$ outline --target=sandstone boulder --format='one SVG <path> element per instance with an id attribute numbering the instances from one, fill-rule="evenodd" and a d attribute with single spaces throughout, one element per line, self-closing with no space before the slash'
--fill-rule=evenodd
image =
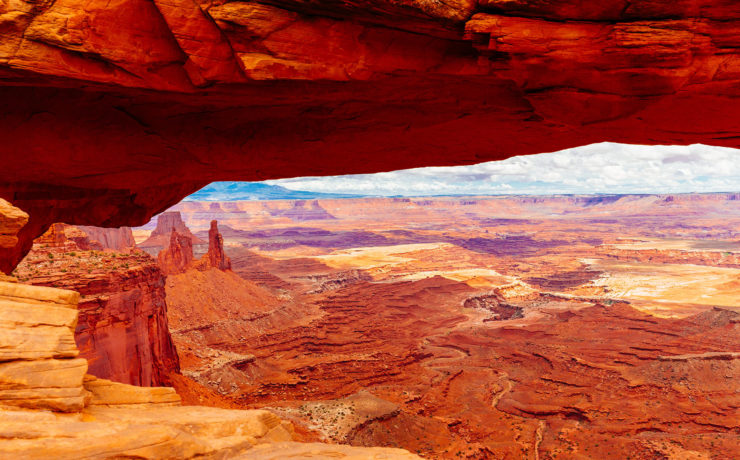
<path id="1" fill-rule="evenodd" d="M 0 247 L 7 248 L 13 248 L 18 242 L 17 234 L 23 226 L 27 223 L 29 216 L 19 208 L 13 206 L 7 201 L 0 199 Z"/>

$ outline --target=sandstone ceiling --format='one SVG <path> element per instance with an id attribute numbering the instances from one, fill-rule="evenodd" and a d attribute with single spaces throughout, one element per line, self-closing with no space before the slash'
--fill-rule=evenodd
<path id="1" fill-rule="evenodd" d="M 9 271 L 30 247 L 30 241 L 55 221 L 111 226 L 138 224 L 213 180 L 255 180 L 290 176 L 371 172 L 418 166 L 468 164 L 604 141 L 651 144 L 701 143 L 740 147 L 740 3 L 730 0 L 295 0 L 237 1 L 171 0 L 0 0 L 0 195 L 31 215 L 16 247 L 0 248 L 0 270 Z"/>

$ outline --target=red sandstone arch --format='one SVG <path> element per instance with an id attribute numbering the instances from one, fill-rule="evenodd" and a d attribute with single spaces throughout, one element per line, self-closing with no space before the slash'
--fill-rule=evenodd
<path id="1" fill-rule="evenodd" d="M 122 0 L 89 3 L 75 0 L 0 5 L 0 195 L 32 215 L 15 248 L 0 249 L 0 269 L 9 272 L 28 250 L 31 241 L 54 222 L 116 226 L 138 224 L 213 180 L 250 180 L 292 176 L 370 172 L 418 166 L 468 164 L 604 141 L 650 144 L 701 143 L 740 147 L 740 6 L 731 0 L 616 0 L 604 1 L 394 0 L 347 2 L 340 0 L 289 0 L 199 3 L 190 1 Z"/>

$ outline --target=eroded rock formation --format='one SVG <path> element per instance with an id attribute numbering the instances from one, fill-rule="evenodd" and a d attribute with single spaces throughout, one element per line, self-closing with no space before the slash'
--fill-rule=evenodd
<path id="1" fill-rule="evenodd" d="M 209 242 L 208 251 L 201 259 L 196 266 L 197 269 L 202 270 L 213 268 L 223 271 L 231 270 L 231 261 L 228 256 L 225 255 L 223 243 L 223 236 L 219 233 L 217 220 L 212 220 L 210 225 L 209 234 Z"/>
<path id="2" fill-rule="evenodd" d="M 28 215 L 21 210 L 13 206 L 5 200 L 0 199 L 0 248 L 14 248 L 18 243 L 17 234 L 25 225 L 28 221 Z"/>
<path id="3" fill-rule="evenodd" d="M 413 166 L 465 164 L 604 141 L 740 146 L 740 107 L 738 103 L 740 9 L 734 2 L 699 0 L 633 2 L 614 0 L 589 4 L 580 1 L 408 0 L 369 2 L 280 0 L 215 3 L 149 0 L 124 0 L 112 2 L 65 0 L 52 3 L 11 2 L 0 6 L 0 151 L 4 161 L 0 176 L 0 195 L 31 215 L 16 248 L 0 248 L 1 269 L 8 272 L 52 221 L 109 226 L 138 225 L 210 181 L 381 171 Z"/>
<path id="4" fill-rule="evenodd" d="M 161 213 L 157 218 L 157 225 L 148 238 L 136 246 L 155 257 L 164 249 L 168 248 L 172 242 L 172 233 L 174 232 L 190 241 L 189 245 L 192 251 L 192 246 L 198 244 L 204 244 L 204 241 L 192 234 L 190 230 L 183 221 L 180 212 L 174 211 Z M 182 238 L 177 242 L 176 246 L 189 244 Z M 190 259 L 192 260 L 192 253 Z"/>
<path id="5" fill-rule="evenodd" d="M 176 214 L 180 231 L 187 232 L 181 235 L 174 227 L 171 231 L 169 244 L 165 249 L 161 250 L 157 256 L 158 263 L 165 275 L 171 275 L 183 273 L 191 269 L 202 271 L 213 269 L 224 271 L 231 270 L 231 261 L 225 254 L 223 244 L 223 238 L 218 229 L 218 224 L 216 220 L 211 221 L 209 232 L 208 250 L 199 260 L 194 260 L 193 249 L 193 238 L 195 238 L 180 217 L 180 212 L 164 214 Z M 146 240 L 149 242 L 161 239 L 161 235 L 155 235 Z"/>
<path id="6" fill-rule="evenodd" d="M 164 274 L 168 275 L 186 272 L 191 267 L 193 260 L 193 254 L 192 239 L 185 235 L 180 234 L 176 230 L 172 230 L 168 247 L 161 251 L 157 256 L 158 263 Z"/>
<path id="7" fill-rule="evenodd" d="M 41 286 L 61 287 L 77 291 L 83 295 L 79 303 L 79 320 L 74 328 L 75 338 L 82 355 L 89 363 L 89 372 L 99 377 L 137 385 L 161 385 L 168 382 L 168 374 L 179 370 L 178 358 L 168 330 L 165 294 L 165 278 L 155 261 L 145 253 L 129 248 L 126 252 L 100 251 L 100 243 L 90 241 L 85 233 L 74 227 L 62 224 L 54 224 L 47 233 L 38 239 L 33 249 L 15 272 L 19 280 Z"/>

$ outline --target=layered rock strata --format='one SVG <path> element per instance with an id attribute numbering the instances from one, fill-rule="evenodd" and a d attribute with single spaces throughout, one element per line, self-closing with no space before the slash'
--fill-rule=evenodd
<path id="1" fill-rule="evenodd" d="M 155 261 L 145 253 L 130 248 L 123 252 L 91 250 L 97 243 L 90 241 L 85 233 L 71 226 L 56 223 L 36 244 L 16 273 L 20 280 L 41 286 L 61 287 L 78 291 L 82 294 L 79 304 L 79 320 L 73 328 L 74 336 L 83 357 L 88 360 L 90 373 L 124 383 L 149 386 L 167 384 L 169 374 L 179 369 L 178 358 L 169 333 L 165 295 L 165 278 Z"/>
<path id="2" fill-rule="evenodd" d="M 77 321 L 77 305 L 79 293 L 44 287 L 23 285 L 0 281 L 0 370 L 0 405 L 50 409 L 67 412 L 80 410 L 84 405 L 87 395 L 82 384 L 88 367 L 85 359 L 81 359 L 74 340 L 74 332 Z"/>
<path id="3" fill-rule="evenodd" d="M 157 216 L 157 224 L 155 228 L 147 239 L 136 246 L 156 257 L 159 252 L 169 247 L 172 240 L 172 232 L 178 233 L 177 234 L 190 240 L 191 252 L 193 245 L 197 245 L 204 244 L 204 241 L 192 234 L 189 228 L 185 225 L 179 212 L 169 212 L 165 212 Z"/>

